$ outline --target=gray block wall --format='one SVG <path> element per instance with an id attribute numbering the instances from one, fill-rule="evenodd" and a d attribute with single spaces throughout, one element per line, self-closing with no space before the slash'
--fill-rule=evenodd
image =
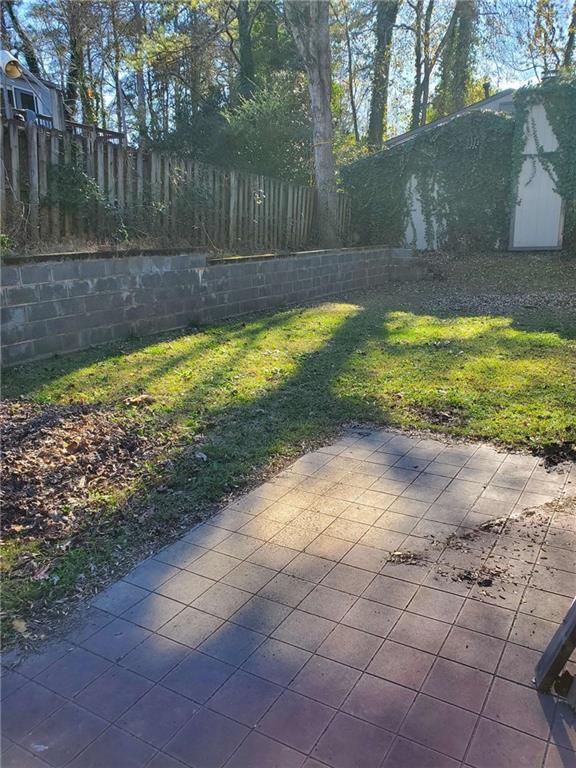
<path id="1" fill-rule="evenodd" d="M 383 286 L 391 282 L 415 280 L 424 275 L 423 263 L 407 249 L 373 248 L 307 252 L 272 257 L 268 256 L 214 261 L 206 254 L 192 253 L 69 258 L 33 263 L 13 263 L 2 266 L 2 315 L 1 320 L 3 365 L 9 366 L 57 354 L 79 350 L 103 343 L 184 327 L 189 324 L 211 322 L 256 311 L 273 309 L 357 290 Z"/>

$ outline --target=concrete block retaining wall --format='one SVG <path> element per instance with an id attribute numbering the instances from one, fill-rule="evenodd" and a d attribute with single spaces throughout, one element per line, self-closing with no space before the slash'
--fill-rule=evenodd
<path id="1" fill-rule="evenodd" d="M 268 310 L 328 297 L 354 290 L 380 287 L 392 282 L 419 279 L 425 271 L 421 261 L 407 249 L 371 247 L 214 261 L 202 253 L 112 255 L 55 259 L 33 263 L 15 260 L 2 266 L 2 341 L 3 363 L 8 366 L 109 342 L 184 327 L 189 324 L 211 322 L 260 310 Z"/>

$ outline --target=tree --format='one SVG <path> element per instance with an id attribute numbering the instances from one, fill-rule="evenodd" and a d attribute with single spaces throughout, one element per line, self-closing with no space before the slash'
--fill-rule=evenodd
<path id="1" fill-rule="evenodd" d="M 239 93 L 242 98 L 251 98 L 254 92 L 255 80 L 255 69 L 252 48 L 252 37 L 251 33 L 253 20 L 254 16 L 251 14 L 248 0 L 239 0 L 237 9 L 239 52 Z"/>
<path id="2" fill-rule="evenodd" d="M 377 2 L 376 21 L 376 41 L 373 59 L 373 70 L 369 122 L 367 140 L 368 146 L 372 149 L 379 149 L 382 145 L 383 136 L 387 133 L 387 111 L 393 32 L 400 4 L 399 0 L 382 0 Z"/>
<path id="3" fill-rule="evenodd" d="M 465 106 L 467 94 L 472 80 L 472 69 L 475 38 L 475 26 L 477 15 L 477 10 L 473 0 L 457 0 L 452 16 L 442 54 L 440 80 L 435 96 L 435 112 L 440 116 L 449 114 Z"/>
<path id="4" fill-rule="evenodd" d="M 567 69 L 573 65 L 573 59 L 576 34 L 576 2 L 575 0 L 572 10 L 570 22 L 568 30 L 566 43 L 563 57 L 562 66 Z"/>
<path id="5" fill-rule="evenodd" d="M 41 77 L 41 67 L 33 44 L 26 30 L 20 23 L 15 7 L 14 0 L 5 0 L 2 4 L 3 8 L 5 7 L 12 24 L 21 42 L 22 47 L 22 51 L 24 55 L 28 69 L 37 77 Z"/>
<path id="6" fill-rule="evenodd" d="M 320 244 L 324 247 L 333 247 L 338 245 L 339 241 L 337 230 L 337 204 L 335 166 L 333 147 L 334 136 L 331 107 L 331 57 L 329 27 L 329 0 L 286 0 L 285 5 L 286 17 L 307 74 L 312 116 L 316 189 L 318 207 L 319 237 Z"/>

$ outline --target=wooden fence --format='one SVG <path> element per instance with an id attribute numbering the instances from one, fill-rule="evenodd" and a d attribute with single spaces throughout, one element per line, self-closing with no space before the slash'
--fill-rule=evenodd
<path id="1" fill-rule="evenodd" d="M 75 135 L 9 119 L 0 132 L 0 153 L 3 167 L 1 193 L 2 232 L 8 235 L 13 243 L 30 247 L 62 244 L 67 241 L 93 243 L 155 239 L 176 243 L 232 251 L 257 251 L 295 249 L 313 244 L 316 222 L 314 189 L 255 174 L 224 169 L 163 152 L 138 150 L 91 135 Z M 341 237 L 345 239 L 349 226 L 350 208 L 348 195 L 338 193 L 338 226 Z"/>

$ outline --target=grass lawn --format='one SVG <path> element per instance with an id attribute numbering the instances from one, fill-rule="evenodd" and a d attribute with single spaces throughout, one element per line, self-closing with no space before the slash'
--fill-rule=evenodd
<path id="1" fill-rule="evenodd" d="M 576 435 L 576 372 L 575 259 L 522 254 L 442 262 L 436 279 L 368 295 L 351 295 L 344 300 L 269 314 L 165 336 L 136 340 L 10 370 L 4 376 L 4 398 L 22 397 L 49 404 L 90 403 L 104 405 L 120 423 L 138 417 L 143 429 L 163 446 L 157 459 L 127 484 L 105 494 L 94 493 L 75 534 L 69 541 L 10 537 L 4 546 L 4 641 L 11 642 L 22 629 L 21 619 L 31 640 L 43 632 L 46 618 L 65 609 L 70 596 L 87 594 L 108 577 L 124 572 L 138 555 L 158 547 L 192 519 L 315 444 L 322 442 L 349 422 L 367 422 L 443 432 L 456 436 L 487 439 L 513 448 L 524 447 L 540 453 L 571 452 Z M 41 579 L 17 575 L 20 562 L 29 558 L 39 567 L 51 563 Z M 132 398 L 143 394 L 150 396 L 135 404 Z"/>

